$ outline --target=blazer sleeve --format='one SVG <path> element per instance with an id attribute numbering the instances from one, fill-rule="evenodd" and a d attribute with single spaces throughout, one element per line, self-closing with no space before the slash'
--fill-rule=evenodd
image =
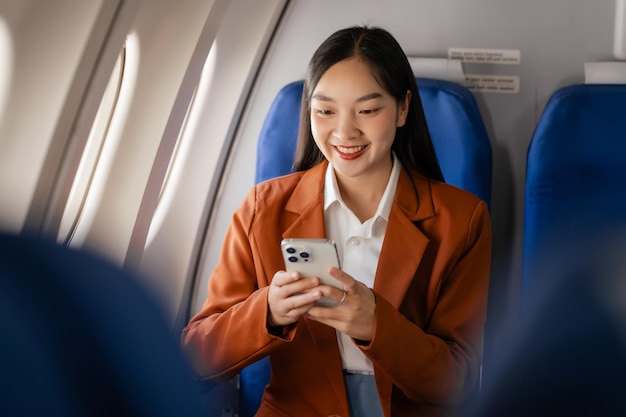
<path id="1" fill-rule="evenodd" d="M 255 215 L 257 187 L 251 190 L 235 213 L 225 236 L 218 263 L 208 280 L 208 296 L 201 310 L 190 321 L 182 333 L 182 345 L 199 375 L 208 379 L 218 381 L 233 377 L 244 367 L 266 356 L 274 347 L 293 339 L 295 329 L 291 328 L 279 337 L 268 331 L 266 319 L 268 311 L 267 295 L 269 288 L 266 283 L 260 286 L 258 280 L 259 272 L 256 268 L 255 257 L 249 240 L 251 227 Z"/>
<path id="2" fill-rule="evenodd" d="M 424 324 L 418 325 L 377 293 L 376 334 L 370 344 L 360 347 L 373 362 L 377 372 L 383 374 L 412 401 L 443 406 L 456 406 L 466 398 L 475 386 L 479 375 L 491 260 L 491 228 L 487 205 L 479 200 L 464 225 L 455 224 L 455 232 L 446 237 L 446 233 L 442 231 L 440 249 L 433 262 L 433 275 L 430 279 L 435 282 L 437 290 L 432 297 L 432 311 Z"/>

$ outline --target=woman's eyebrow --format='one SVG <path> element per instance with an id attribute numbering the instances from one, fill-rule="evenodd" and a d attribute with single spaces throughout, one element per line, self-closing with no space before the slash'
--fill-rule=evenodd
<path id="1" fill-rule="evenodd" d="M 381 98 L 382 96 L 383 95 L 377 92 L 373 93 L 367 94 L 363 96 L 356 99 L 355 101 L 358 102 L 362 102 L 367 101 L 372 99 Z M 315 94 L 310 98 L 321 101 L 334 102 L 334 100 L 333 99 L 322 94 Z"/>
<path id="2" fill-rule="evenodd" d="M 383 97 L 381 96 L 383 95 L 377 92 L 374 92 L 361 97 L 356 100 L 357 102 L 361 102 L 366 101 L 373 99 L 379 98 Z"/>
<path id="3" fill-rule="evenodd" d="M 310 98 L 313 99 L 321 101 L 326 101 L 330 102 L 335 101 L 329 97 L 325 96 L 321 94 L 315 94 Z"/>

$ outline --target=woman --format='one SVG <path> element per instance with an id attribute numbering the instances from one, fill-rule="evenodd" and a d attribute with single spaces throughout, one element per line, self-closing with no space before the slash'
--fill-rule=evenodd
<path id="1" fill-rule="evenodd" d="M 404 52 L 391 34 L 381 28 L 353 27 L 336 32 L 323 42 L 310 61 L 303 93 L 300 134 L 294 173 L 255 186 L 233 216 L 217 267 L 210 278 L 207 302 L 183 331 L 183 343 L 202 375 L 215 381 L 230 378 L 246 366 L 269 354 L 272 377 L 265 391 L 257 416 L 439 416 L 457 409 L 474 389 L 478 378 L 491 255 L 491 232 L 487 204 L 469 193 L 445 184 L 430 140 L 414 76 Z M 319 279 L 286 272 L 280 248 L 282 238 L 330 238 L 337 243 L 342 269 L 331 268 L 330 273 L 343 284 L 343 290 L 319 284 Z M 338 302 L 333 308 L 315 305 L 322 296 Z"/>

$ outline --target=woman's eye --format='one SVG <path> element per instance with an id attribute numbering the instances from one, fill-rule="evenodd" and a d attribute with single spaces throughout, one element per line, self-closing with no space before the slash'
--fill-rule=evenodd
<path id="1" fill-rule="evenodd" d="M 372 115 L 376 113 L 381 109 L 377 108 L 374 108 L 376 109 L 364 109 L 360 111 L 361 114 L 368 115 Z"/>
<path id="2" fill-rule="evenodd" d="M 332 111 L 323 109 L 316 109 L 315 111 L 317 115 L 327 116 L 332 114 Z"/>

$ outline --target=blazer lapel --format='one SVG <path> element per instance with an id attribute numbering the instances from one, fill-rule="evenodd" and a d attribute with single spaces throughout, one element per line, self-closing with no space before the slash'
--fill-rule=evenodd
<path id="1" fill-rule="evenodd" d="M 411 178 L 404 168 L 399 180 L 394 203 L 391 210 L 374 282 L 374 289 L 389 301 L 394 307 L 399 308 L 410 285 L 413 280 L 424 253 L 430 241 L 413 222 L 434 216 L 434 211 L 428 181 L 420 176 Z"/>
<path id="2" fill-rule="evenodd" d="M 324 200 L 323 196 L 324 178 L 327 165 L 327 162 L 322 162 L 305 173 L 295 189 L 286 205 L 285 210 L 296 215 L 296 220 L 283 233 L 283 238 L 322 238 L 326 237 L 324 221 Z"/>

